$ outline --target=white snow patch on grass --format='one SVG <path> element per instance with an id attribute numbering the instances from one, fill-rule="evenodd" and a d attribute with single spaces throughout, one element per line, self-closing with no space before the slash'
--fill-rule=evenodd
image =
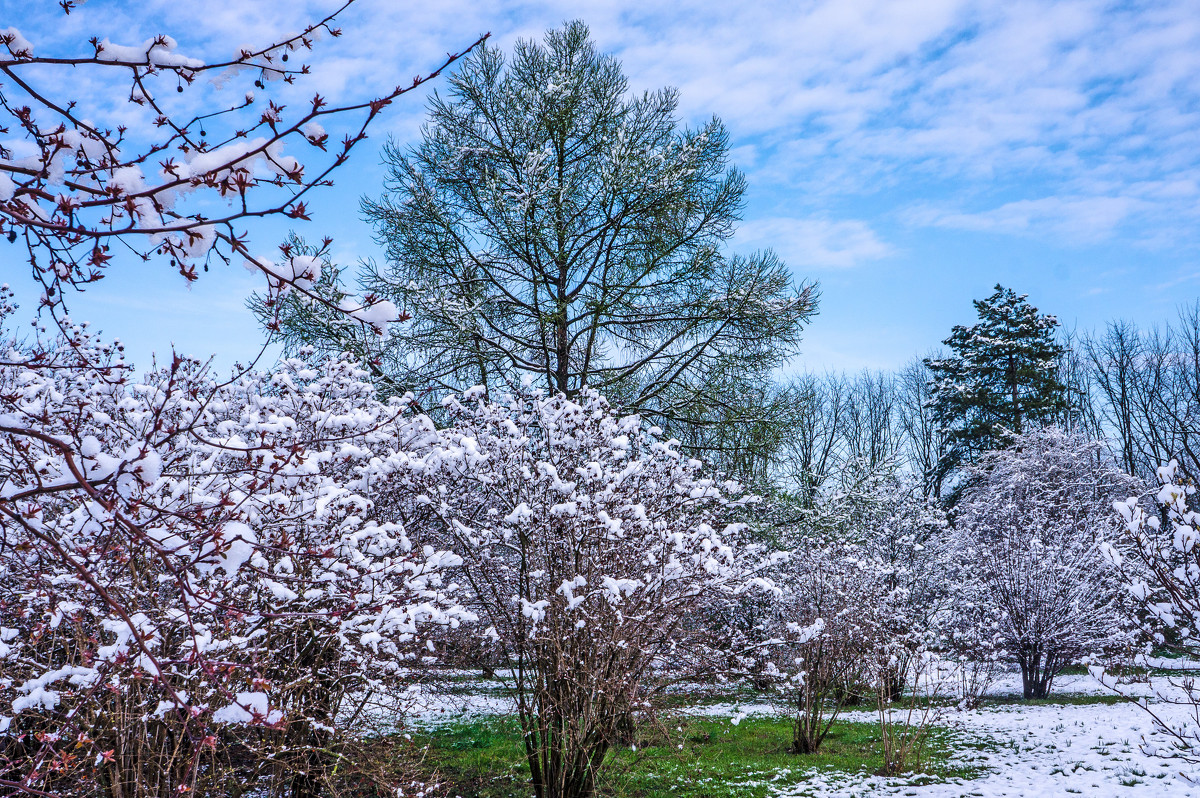
<path id="1" fill-rule="evenodd" d="M 777 791 L 779 798 L 865 798 L 869 796 L 918 796 L 922 798 L 1069 796 L 1075 795 L 1099 798 L 1142 796 L 1165 798 L 1200 797 L 1200 789 L 1179 777 L 1180 763 L 1146 756 L 1140 749 L 1143 740 L 1166 747 L 1168 740 L 1156 730 L 1149 714 L 1135 704 L 1093 704 L 1077 705 L 1000 705 L 969 711 L 948 710 L 937 722 L 978 742 L 978 748 L 964 747 L 950 757 L 950 764 L 986 770 L 984 777 L 968 780 L 954 779 L 939 783 L 915 786 L 910 777 L 887 778 L 868 774 L 814 773 L 806 783 Z M 1187 709 L 1159 704 L 1154 708 L 1172 722 L 1184 720 Z M 847 721 L 872 722 L 875 713 L 853 712 L 844 716 Z"/>

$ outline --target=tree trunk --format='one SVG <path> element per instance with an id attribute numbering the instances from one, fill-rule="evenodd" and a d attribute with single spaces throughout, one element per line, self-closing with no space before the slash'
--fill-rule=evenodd
<path id="1" fill-rule="evenodd" d="M 805 755 L 810 754 L 814 754 L 819 752 L 819 742 L 807 735 L 807 729 L 801 733 L 794 735 L 792 749 L 793 753 Z"/>
<path id="2" fill-rule="evenodd" d="M 535 798 L 593 798 L 596 793 L 596 775 L 607 753 L 608 743 L 601 739 L 582 742 L 572 739 L 568 731 L 571 718 L 557 715 L 545 719 L 535 743 L 531 744 L 527 735 L 526 755 L 531 771 L 531 783 Z"/>
<path id="3" fill-rule="evenodd" d="M 1023 698 L 1027 700 L 1032 699 L 1044 699 L 1048 697 L 1051 688 L 1055 670 L 1055 662 L 1052 655 L 1044 655 L 1040 647 L 1034 646 L 1021 651 L 1018 655 L 1018 661 L 1020 665 L 1022 674 Z"/>

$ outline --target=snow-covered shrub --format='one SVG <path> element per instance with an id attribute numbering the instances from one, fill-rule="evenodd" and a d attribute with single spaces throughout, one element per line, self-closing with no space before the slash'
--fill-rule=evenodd
<path id="1" fill-rule="evenodd" d="M 403 527 L 378 519 L 370 494 L 380 480 L 395 482 L 411 447 L 429 444 L 433 433 L 429 420 L 409 415 L 403 402 L 379 403 L 357 367 L 339 360 L 314 368 L 287 361 L 273 374 L 248 374 L 219 383 L 197 362 L 176 358 L 171 365 L 134 381 L 114 348 L 101 346 L 79 327 L 54 346 L 9 347 L 0 372 L 0 768 L 7 786 L 70 794 L 141 796 L 183 792 L 214 795 L 270 777 L 273 791 L 313 796 L 331 771 L 350 702 L 402 677 L 401 669 L 421 661 L 426 628 L 456 624 L 469 616 L 442 593 L 440 570 L 458 562 L 451 555 L 414 545 Z"/>
<path id="2" fill-rule="evenodd" d="M 944 568 L 945 516 L 921 492 L 915 480 L 897 474 L 889 467 L 871 469 L 852 462 L 842 470 L 835 489 L 823 495 L 788 545 L 799 555 L 781 565 L 777 579 L 784 595 L 779 603 L 780 636 L 790 643 L 787 656 L 778 657 L 794 675 L 789 689 L 795 709 L 793 748 L 802 754 L 817 750 L 834 719 L 848 700 L 876 700 L 883 708 L 913 691 L 915 679 L 925 676 L 917 666 L 938 639 L 938 625 L 944 612 Z M 813 623 L 822 627 L 816 635 L 806 632 Z"/>
<path id="3" fill-rule="evenodd" d="M 1130 609 L 1117 574 L 1101 554 L 1100 546 L 1115 530 L 1115 519 L 1106 509 L 1116 497 L 1128 494 L 1132 481 L 1108 462 L 1099 444 L 1048 427 L 1019 436 L 1012 447 L 990 453 L 970 469 L 957 520 L 955 551 L 969 596 L 971 612 L 980 615 L 976 622 L 999 631 L 994 643 L 1010 653 L 1021 668 L 1025 698 L 1045 698 L 1062 668 L 1080 658 L 1126 646 L 1131 640 Z"/>
<path id="4" fill-rule="evenodd" d="M 916 477 L 886 467 L 870 470 L 854 466 L 845 496 L 853 497 L 850 532 L 863 548 L 877 583 L 872 601 L 861 614 L 875 628 L 874 646 L 865 652 L 864 674 L 874 693 L 885 773 L 894 774 L 922 768 L 927 763 L 929 731 L 940 713 L 938 699 L 949 690 L 940 650 L 944 637 L 941 629 L 953 611 L 947 579 L 948 531 L 947 517 L 935 501 L 925 496 Z"/>
<path id="5" fill-rule="evenodd" d="M 505 669 L 500 672 L 517 704 L 535 795 L 567 798 L 591 794 L 607 752 L 633 714 L 650 709 L 657 692 L 672 680 L 714 673 L 742 653 L 728 632 L 705 623 L 706 613 L 748 590 L 773 588 L 755 573 L 766 565 L 758 548 L 741 546 L 744 528 L 724 523 L 734 508 L 747 502 L 736 485 L 704 477 L 699 462 L 685 458 L 634 417 L 619 417 L 598 394 L 586 390 L 573 400 L 526 388 L 500 401 L 489 401 L 479 389 L 446 401 L 449 427 L 418 467 L 426 519 L 440 527 L 445 546 L 463 559 L 457 575 L 467 592 L 464 603 L 477 614 L 485 635 L 503 652 Z"/>
<path id="6" fill-rule="evenodd" d="M 881 623 L 887 631 L 886 639 L 890 644 L 889 660 L 894 660 L 892 684 L 887 696 L 890 701 L 898 700 L 922 670 L 918 660 L 925 661 L 931 649 L 940 647 L 942 626 L 952 607 L 948 599 L 947 564 L 948 522 L 944 512 L 933 499 L 923 495 L 919 481 L 912 474 L 900 475 L 885 472 L 872 480 L 872 501 L 863 504 L 868 510 L 858 522 L 859 538 L 881 571 L 884 588 Z"/>
<path id="7" fill-rule="evenodd" d="M 818 526 L 838 540 L 858 546 L 879 572 L 882 582 L 879 606 L 886 608 L 881 617 L 891 631 L 889 638 L 905 637 L 915 646 L 927 648 L 936 642 L 947 604 L 947 567 L 948 523 L 945 513 L 934 500 L 923 495 L 919 481 L 914 475 L 901 473 L 891 464 L 868 468 L 864 464 L 851 462 L 842 469 L 838 490 L 820 501 Z M 908 665 L 902 656 L 899 669 L 907 673 Z"/>
<path id="8" fill-rule="evenodd" d="M 884 593 L 882 568 L 867 560 L 858 546 L 835 544 L 806 546 L 796 566 L 786 568 L 776 580 L 783 592 L 777 606 L 782 628 L 776 629 L 785 644 L 779 656 L 780 666 L 788 673 L 781 686 L 792 707 L 793 723 L 792 751 L 804 754 L 817 753 L 843 706 L 870 698 L 868 671 L 873 652 L 881 643 L 874 610 Z"/>
<path id="9" fill-rule="evenodd" d="M 1195 485 L 1180 473 L 1178 463 L 1173 461 L 1157 470 L 1160 487 L 1155 497 L 1156 513 L 1136 496 L 1113 502 L 1122 523 L 1122 534 L 1104 547 L 1106 555 L 1122 574 L 1125 588 L 1138 604 L 1155 649 L 1181 655 L 1184 660 L 1200 660 L 1200 524 L 1200 514 L 1189 506 L 1189 498 L 1195 494 Z M 1200 687 L 1191 674 L 1170 678 L 1155 691 L 1157 700 L 1164 703 L 1188 706 L 1191 710 L 1182 722 L 1168 722 L 1146 700 L 1140 702 L 1153 716 L 1157 727 L 1168 736 L 1173 745 L 1161 748 L 1144 743 L 1143 748 L 1152 755 L 1181 759 L 1193 766 L 1200 764 Z M 1120 676 L 1093 666 L 1093 675 L 1120 692 L 1126 692 Z M 1200 784 L 1200 777 L 1194 769 L 1184 776 Z"/>
<path id="10" fill-rule="evenodd" d="M 977 708 L 983 696 L 1001 675 L 1011 658 L 1004 646 L 1005 637 L 1000 619 L 994 609 L 986 586 L 978 580 L 968 564 L 960 562 L 946 573 L 947 596 L 946 609 L 939 620 L 940 648 L 954 672 L 954 686 L 960 708 Z"/>
<path id="11" fill-rule="evenodd" d="M 214 263 L 235 261 L 264 274 L 271 303 L 286 295 L 326 303 L 312 290 L 330 242 L 303 254 L 286 243 L 278 260 L 252 252 L 245 223 L 258 218 L 308 220 L 309 193 L 326 184 L 383 109 L 425 79 L 348 99 L 313 98 L 288 108 L 272 99 L 271 82 L 291 84 L 311 71 L 302 60 L 320 37 L 340 35 L 335 19 L 352 1 L 289 37 L 201 59 L 164 34 L 130 46 L 80 35 L 79 49 L 54 52 L 12 27 L 0 30 L 0 63 L 6 74 L 0 159 L 0 235 L 25 248 L 45 313 L 65 336 L 52 346 L 4 344 L 0 367 L 0 793 L 49 791 L 130 796 L 240 791 L 273 771 L 275 790 L 302 796 L 316 790 L 337 750 L 345 699 L 371 695 L 371 687 L 420 655 L 422 630 L 466 617 L 439 593 L 438 570 L 454 559 L 413 545 L 402 528 L 376 516 L 369 492 L 385 476 L 393 483 L 402 448 L 428 435 L 429 422 L 406 417 L 403 404 L 380 405 L 356 369 L 341 361 L 310 370 L 291 362 L 273 376 L 244 375 L 223 383 L 183 358 L 137 382 L 114 348 L 99 345 L 66 317 L 62 298 L 122 264 L 122 252 L 167 263 L 189 282 Z M 378 337 L 402 314 L 392 303 L 367 297 L 329 307 Z M 65 0 L 46 13 L 79 13 L 82 3 Z M 12 310 L 6 294 L 0 318 Z"/>

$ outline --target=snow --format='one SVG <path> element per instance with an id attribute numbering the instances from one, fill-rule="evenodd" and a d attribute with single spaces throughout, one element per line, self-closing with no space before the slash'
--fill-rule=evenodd
<path id="1" fill-rule="evenodd" d="M 468 685 L 472 688 L 467 693 L 451 695 L 426 686 L 420 686 L 410 690 L 404 697 L 407 710 L 407 720 L 417 725 L 428 726 L 440 723 L 492 716 L 515 714 L 516 704 L 507 696 L 495 690 L 496 684 L 480 682 Z M 384 718 L 381 720 L 395 720 L 395 718 Z"/>
<path id="2" fill-rule="evenodd" d="M 314 121 L 310 121 L 301 126 L 300 131 L 306 138 L 315 143 L 323 140 L 328 136 L 323 126 Z"/>
<path id="3" fill-rule="evenodd" d="M 235 702 L 217 710 L 213 715 L 213 721 L 218 723 L 239 724 L 248 724 L 258 718 L 269 724 L 277 722 L 281 719 L 282 715 L 279 710 L 268 710 L 268 700 L 266 694 L 262 692 L 238 692 Z"/>
<path id="4" fill-rule="evenodd" d="M 286 603 L 294 601 L 299 598 L 299 594 L 282 584 L 273 580 L 263 578 L 262 584 L 268 588 L 278 602 L 282 603 Z"/>
<path id="5" fill-rule="evenodd" d="M 288 293 L 293 286 L 305 291 L 311 290 L 320 278 L 322 265 L 320 258 L 306 255 L 299 255 L 278 263 L 268 258 L 262 257 L 245 261 L 245 268 L 250 271 L 260 270 L 266 274 L 271 290 L 282 295 Z"/>
<path id="6" fill-rule="evenodd" d="M 938 722 L 955 730 L 964 738 L 984 744 L 977 750 L 967 746 L 951 758 L 953 763 L 987 770 L 982 777 L 913 787 L 909 778 L 885 778 L 869 774 L 815 773 L 805 783 L 774 793 L 780 797 L 821 796 L 920 796 L 924 798 L 956 798 L 967 795 L 984 797 L 1081 795 L 1096 798 L 1152 794 L 1157 798 L 1200 795 L 1199 789 L 1177 776 L 1178 763 L 1146 756 L 1139 747 L 1143 741 L 1166 743 L 1154 728 L 1151 716 L 1137 705 L 1063 705 L 1039 706 L 1010 705 L 963 712 L 952 711 Z M 847 720 L 874 721 L 874 714 L 850 713 Z"/>
<path id="7" fill-rule="evenodd" d="M 241 139 L 213 150 L 193 154 L 185 164 L 177 165 L 176 172 L 181 178 L 202 176 L 209 173 L 220 173 L 225 170 L 239 167 L 252 168 L 254 161 L 262 158 L 261 151 L 268 142 L 264 136 L 251 139 Z"/>
<path id="8" fill-rule="evenodd" d="M 367 305 L 355 306 L 354 302 L 344 301 L 338 305 L 342 311 L 366 325 L 371 326 L 380 336 L 386 333 L 388 324 L 400 320 L 400 314 L 395 304 L 387 300 L 380 300 Z"/>
<path id="9" fill-rule="evenodd" d="M 1200 670 L 1200 660 L 1186 658 L 1141 657 L 1137 662 L 1152 668 L 1175 671 L 1182 670 Z"/>
<path id="10" fill-rule="evenodd" d="M 34 687 L 24 696 L 15 700 L 12 705 L 12 710 L 14 714 L 33 708 L 53 709 L 57 706 L 60 697 L 59 693 L 47 690 L 41 687 Z"/>
<path id="11" fill-rule="evenodd" d="M 204 67 L 204 61 L 186 57 L 176 52 L 177 42 L 167 35 L 157 39 L 148 39 L 142 45 L 134 46 L 116 45 L 106 37 L 98 44 L 96 59 L 102 62 L 151 64 L 155 66 L 198 68 Z"/>
<path id="12" fill-rule="evenodd" d="M 16 27 L 8 27 L 0 31 L 0 39 L 4 40 L 10 54 L 15 55 L 22 54 L 26 57 L 32 57 L 33 53 L 33 44 L 26 38 L 21 33 Z"/>
<path id="13" fill-rule="evenodd" d="M 100 662 L 112 662 L 120 655 L 128 652 L 136 634 L 145 640 L 153 636 L 155 629 L 149 618 L 143 613 L 138 612 L 130 616 L 129 620 L 132 624 L 126 622 L 122 619 L 106 619 L 101 623 L 105 631 L 115 636 L 115 642 L 109 645 L 99 646 L 96 657 Z"/>
<path id="14" fill-rule="evenodd" d="M 958 798 L 969 795 L 985 798 L 1082 795 L 1100 798 L 1154 794 L 1154 798 L 1200 797 L 1200 788 L 1181 778 L 1179 762 L 1149 756 L 1140 749 L 1143 742 L 1166 749 L 1170 743 L 1156 728 L 1150 714 L 1135 703 L 1064 705 L 992 705 L 976 710 L 947 709 L 934 723 L 954 731 L 962 745 L 951 758 L 951 764 L 986 771 L 980 778 L 914 785 L 914 777 L 882 777 L 867 773 L 824 772 L 814 771 L 803 783 L 771 792 L 780 798 L 864 798 L 876 796 L 916 796 L 920 798 Z M 768 700 L 737 704 L 714 704 L 691 710 L 706 716 L 740 718 L 779 713 L 782 707 Z M 1056 680 L 1052 696 L 1064 699 L 1070 696 L 1114 695 L 1090 675 L 1069 675 Z M 993 696 L 1020 695 L 1020 675 L 1014 672 L 1003 675 L 988 692 Z M 1191 716 L 1188 708 L 1151 701 L 1151 708 L 1168 722 L 1184 722 Z M 1151 695 L 1156 691 L 1173 692 L 1165 677 L 1156 677 L 1151 684 L 1134 685 L 1136 695 Z M 844 721 L 878 723 L 875 712 L 843 712 Z"/>
<path id="15" fill-rule="evenodd" d="M 135 165 L 113 169 L 109 180 L 109 188 L 117 190 L 122 194 L 135 194 L 146 190 L 145 178 L 140 168 Z"/>
<path id="16" fill-rule="evenodd" d="M 228 577 L 235 574 L 248 559 L 253 555 L 258 538 L 252 529 L 242 522 L 228 522 L 220 532 L 221 541 L 228 541 L 228 547 L 217 555 L 217 562 L 211 562 L 214 553 L 218 551 L 215 541 L 206 546 L 201 556 L 202 565 L 197 569 L 206 574 L 217 568 L 222 569 Z"/>
<path id="17" fill-rule="evenodd" d="M 12 701 L 12 711 L 14 715 L 33 708 L 53 709 L 58 705 L 61 693 L 47 689 L 47 687 L 65 678 L 74 686 L 85 687 L 92 685 L 97 677 L 97 672 L 93 668 L 68 666 L 47 672 L 18 686 L 17 690 L 24 694 Z"/>

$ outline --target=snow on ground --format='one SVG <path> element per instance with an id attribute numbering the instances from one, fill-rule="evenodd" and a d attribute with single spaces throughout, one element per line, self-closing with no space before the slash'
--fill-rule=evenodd
<path id="1" fill-rule="evenodd" d="M 812 797 L 918 796 L 925 798 L 1024 796 L 1087 796 L 1091 798 L 1118 796 L 1169 798 L 1200 795 L 1200 790 L 1176 776 L 1179 764 L 1146 756 L 1138 749 L 1143 739 L 1163 742 L 1148 713 L 1134 704 L 1033 706 L 1007 705 L 972 711 L 950 711 L 937 722 L 959 732 L 964 744 L 977 743 L 980 748 L 965 747 L 952 757 L 952 762 L 987 770 L 981 778 L 915 786 L 909 778 L 883 778 L 867 774 L 817 773 L 806 783 L 778 793 L 789 798 Z M 875 716 L 856 712 L 847 719 L 872 721 Z"/>
<path id="2" fill-rule="evenodd" d="M 517 709 L 513 700 L 496 689 L 495 683 L 479 684 L 479 690 L 459 692 L 450 695 L 426 688 L 410 692 L 407 718 L 412 724 L 428 726 L 447 722 L 468 720 L 488 716 L 516 714 Z"/>
<path id="3" fill-rule="evenodd" d="M 1156 729 L 1149 713 L 1133 703 L 1132 704 L 990 705 L 982 709 L 963 711 L 947 708 L 934 722 L 957 733 L 961 746 L 950 762 L 986 772 L 980 778 L 925 784 L 926 778 L 892 778 L 840 772 L 814 773 L 802 784 L 775 792 L 781 798 L 862 798 L 878 796 L 915 796 L 919 798 L 958 798 L 969 795 L 984 798 L 1035 798 L 1055 796 L 1186 798 L 1200 798 L 1200 788 L 1179 777 L 1182 763 L 1148 756 L 1141 751 L 1143 741 L 1168 749 L 1170 741 Z M 1112 695 L 1111 691 L 1088 675 L 1070 675 L 1057 678 L 1053 693 L 1062 698 L 1073 695 Z M 702 714 L 719 717 L 771 713 L 778 710 L 767 701 L 742 704 L 718 704 L 699 708 Z M 1020 674 L 1004 674 L 987 693 L 994 696 L 1020 695 Z M 1183 722 L 1189 717 L 1189 708 L 1155 703 L 1153 709 L 1167 722 Z M 844 720 L 877 723 L 874 712 L 844 712 Z M 1151 684 L 1128 685 L 1130 695 L 1151 695 Z M 1160 676 L 1153 687 L 1167 694 L 1178 693 Z"/>
<path id="4" fill-rule="evenodd" d="M 815 772 L 802 784 L 777 790 L 777 798 L 856 798 L 900 796 L 919 798 L 1000 798 L 1068 796 L 1095 798 L 1200 798 L 1200 789 L 1179 778 L 1180 763 L 1144 755 L 1140 748 L 1143 740 L 1167 748 L 1168 742 L 1154 727 L 1152 716 L 1136 704 L 1011 704 L 991 705 L 979 710 L 946 709 L 934 723 L 953 730 L 962 745 L 950 762 L 984 772 L 979 778 L 926 784 L 908 777 L 886 778 L 865 773 Z M 513 704 L 489 682 L 477 682 L 448 695 L 424 688 L 409 695 L 415 707 L 408 720 L 425 725 L 488 715 L 513 713 Z M 780 704 L 766 700 L 699 705 L 686 711 L 690 714 L 734 718 L 787 711 Z M 1090 675 L 1060 676 L 1052 691 L 1059 697 L 1112 694 Z M 990 695 L 1011 695 L 1020 693 L 1019 674 L 1004 674 L 988 691 Z M 1184 721 L 1188 708 L 1156 703 L 1154 708 L 1166 721 Z M 844 712 L 845 720 L 876 723 L 874 712 Z M 1135 694 L 1151 695 L 1150 685 L 1133 685 Z M 1155 686 L 1163 690 L 1167 680 L 1158 677 Z"/>

